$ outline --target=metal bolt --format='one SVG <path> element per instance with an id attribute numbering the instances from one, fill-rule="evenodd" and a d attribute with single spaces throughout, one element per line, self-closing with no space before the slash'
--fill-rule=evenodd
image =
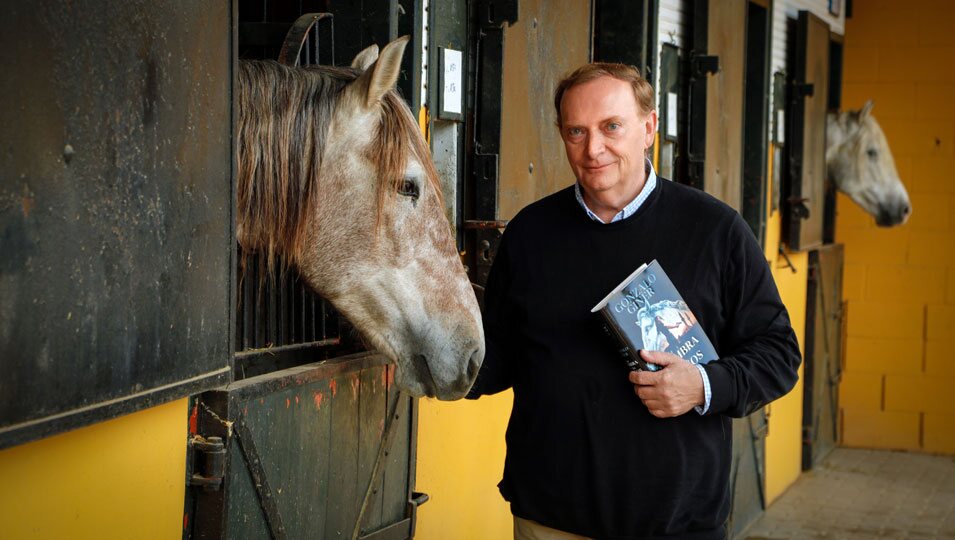
<path id="1" fill-rule="evenodd" d="M 74 154 L 74 149 L 70 144 L 66 144 L 63 151 L 63 156 L 66 163 L 69 164 Z"/>
<path id="2" fill-rule="evenodd" d="M 528 170 L 529 173 L 533 173 L 534 169 L 534 165 L 531 161 L 531 163 L 529 163 Z"/>

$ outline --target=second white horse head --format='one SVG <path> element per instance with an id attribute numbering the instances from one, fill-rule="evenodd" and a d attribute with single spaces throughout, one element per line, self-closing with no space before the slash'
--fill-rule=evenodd
<path id="1" fill-rule="evenodd" d="M 836 114 L 830 113 L 827 119 L 827 142 L 826 159 L 828 176 L 838 189 L 846 194 L 876 220 L 877 226 L 888 227 L 903 224 L 911 214 L 912 210 L 908 194 L 900 179 L 884 133 L 871 113 L 874 103 L 870 100 L 859 111 L 847 111 Z"/>

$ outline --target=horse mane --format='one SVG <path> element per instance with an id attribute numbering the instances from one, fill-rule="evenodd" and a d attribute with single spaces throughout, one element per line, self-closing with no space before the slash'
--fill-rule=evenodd
<path id="1" fill-rule="evenodd" d="M 263 250 L 271 268 L 278 255 L 284 255 L 286 265 L 298 262 L 304 247 L 303 236 L 309 209 L 313 207 L 331 119 L 344 88 L 362 72 L 348 67 L 315 66 L 292 68 L 273 61 L 240 61 L 236 94 L 239 114 L 237 149 L 237 222 L 240 240 L 246 250 Z M 379 180 L 376 215 L 376 231 L 386 204 L 394 201 L 406 168 L 406 157 L 409 150 L 422 165 L 432 187 L 440 198 L 441 190 L 428 148 L 418 131 L 418 126 L 407 107 L 395 91 L 389 91 L 380 101 L 381 115 L 366 157 L 376 163 Z"/>

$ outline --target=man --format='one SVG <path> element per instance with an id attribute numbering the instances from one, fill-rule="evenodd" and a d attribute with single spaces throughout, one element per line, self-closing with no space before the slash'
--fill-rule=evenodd
<path id="1" fill-rule="evenodd" d="M 746 415 L 789 391 L 795 384 L 800 357 L 794 333 L 761 250 L 747 225 L 734 210 L 703 192 L 656 177 L 645 153 L 653 142 L 657 124 L 652 87 L 630 66 L 600 63 L 583 66 L 559 83 L 555 97 L 557 124 L 577 183 L 526 207 L 509 223 L 487 282 L 484 319 L 488 354 L 469 398 L 513 388 L 515 401 L 506 434 L 507 454 L 500 489 L 515 514 L 515 538 L 722 538 L 730 504 L 728 478 L 731 465 L 731 417 Z M 635 268 L 656 258 L 661 263 L 721 356 L 718 360 L 700 367 L 667 353 L 640 352 L 646 360 L 664 367 L 658 372 L 630 372 L 590 309 Z"/>

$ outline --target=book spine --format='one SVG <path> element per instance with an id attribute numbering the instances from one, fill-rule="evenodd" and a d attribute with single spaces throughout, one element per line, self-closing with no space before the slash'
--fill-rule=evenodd
<path id="1" fill-rule="evenodd" d="M 625 336 L 617 321 L 609 312 L 609 307 L 605 307 L 599 311 L 605 323 L 604 328 L 610 337 L 616 340 L 617 344 L 621 347 L 618 352 L 624 359 L 630 371 L 636 371 L 640 370 L 649 371 L 654 371 L 646 361 L 639 355 L 639 350 L 635 350 L 628 345 L 628 341 Z"/>

